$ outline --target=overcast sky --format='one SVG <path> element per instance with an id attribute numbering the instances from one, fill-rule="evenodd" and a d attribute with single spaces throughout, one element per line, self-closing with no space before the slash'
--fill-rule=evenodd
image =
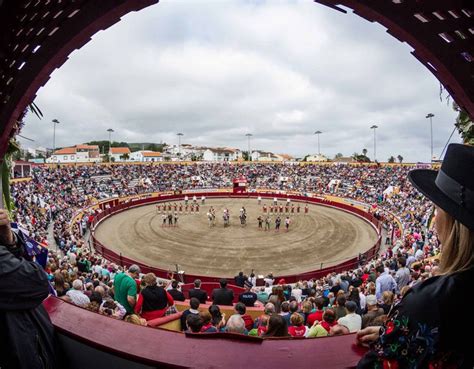
<path id="1" fill-rule="evenodd" d="M 246 133 L 252 133 L 251 148 L 299 156 L 317 152 L 316 129 L 321 131 L 321 152 L 331 157 L 340 152 L 348 156 L 367 147 L 369 157 L 373 157 L 373 131 L 368 127 L 377 124 L 377 158 L 385 162 L 390 155 L 402 154 L 406 161 L 428 161 L 430 154 L 430 126 L 426 114 L 433 113 L 434 154 L 439 156 L 451 132 L 456 115 L 446 101 L 439 98 L 439 81 L 410 54 L 411 48 L 388 35 L 382 26 L 370 23 L 352 13 L 343 14 L 307 0 L 235 1 L 162 0 L 159 4 L 124 17 L 121 22 L 93 37 L 92 41 L 70 56 L 70 60 L 54 72 L 46 86 L 39 91 L 36 102 L 45 115 L 42 122 L 30 114 L 22 134 L 33 139 L 36 143 L 22 142 L 27 147 L 43 146 L 52 147 L 53 129 L 52 118 L 61 122 L 56 131 L 56 147 L 108 138 L 107 128 L 115 129 L 111 139 L 119 141 L 178 143 L 176 132 L 185 133 L 181 143 L 247 148 Z M 456 131 L 451 142 L 461 141 Z"/>

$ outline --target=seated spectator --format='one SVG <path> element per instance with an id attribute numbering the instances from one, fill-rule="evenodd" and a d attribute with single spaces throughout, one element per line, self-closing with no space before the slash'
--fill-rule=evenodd
<path id="1" fill-rule="evenodd" d="M 203 326 L 203 321 L 199 314 L 188 314 L 186 318 L 185 324 L 186 324 L 187 331 L 194 333 L 200 333 Z"/>
<path id="2" fill-rule="evenodd" d="M 323 320 L 324 306 L 324 299 L 320 297 L 317 297 L 314 302 L 316 306 L 316 311 L 312 313 L 308 316 L 306 325 L 310 327 L 314 326 L 313 325 L 316 321 L 320 322 Z"/>
<path id="3" fill-rule="evenodd" d="M 193 298 L 193 297 L 197 298 L 200 302 L 201 304 L 205 304 L 207 302 L 208 298 L 207 292 L 205 290 L 201 289 L 201 280 L 197 278 L 194 282 L 194 288 L 190 289 L 188 293 L 189 293 L 189 298 Z"/>
<path id="4" fill-rule="evenodd" d="M 261 317 L 255 320 L 255 328 L 253 328 L 250 332 L 249 330 L 249 335 L 262 337 L 261 336 L 267 331 L 268 327 L 268 323 L 271 316 L 263 315 Z"/>
<path id="5" fill-rule="evenodd" d="M 240 287 L 244 287 L 244 284 L 247 279 L 244 275 L 242 271 L 240 271 L 237 276 L 234 277 L 234 281 L 236 285 Z"/>
<path id="6" fill-rule="evenodd" d="M 331 327 L 337 324 L 336 315 L 333 309 L 326 309 L 323 314 L 323 321 L 320 323 L 323 328 L 325 328 L 328 333 L 329 333 Z"/>
<path id="7" fill-rule="evenodd" d="M 316 320 L 313 325 L 309 328 L 309 330 L 306 335 L 307 338 L 324 337 L 329 335 L 328 331 L 321 325 L 319 321 Z"/>
<path id="8" fill-rule="evenodd" d="M 300 312 L 298 313 L 303 316 L 304 320 L 304 324 L 307 325 L 307 320 L 309 315 L 310 315 L 313 308 L 313 305 L 311 301 L 307 300 L 306 300 L 302 303 L 302 307 Z"/>
<path id="9" fill-rule="evenodd" d="M 147 322 L 146 319 L 142 318 L 136 314 L 128 314 L 124 319 L 124 321 L 131 323 L 136 325 L 147 326 Z"/>
<path id="10" fill-rule="evenodd" d="M 77 279 L 73 281 L 72 286 L 73 288 L 66 293 L 66 297 L 70 300 L 69 301 L 76 305 L 81 307 L 85 307 L 90 303 L 90 299 L 83 292 L 83 283 L 81 280 Z"/>
<path id="11" fill-rule="evenodd" d="M 254 320 L 252 318 L 249 314 L 246 314 L 246 307 L 242 302 L 238 302 L 235 306 L 234 308 L 235 312 L 241 316 L 245 323 L 245 328 L 249 331 L 253 328 L 254 324 Z"/>
<path id="12" fill-rule="evenodd" d="M 193 297 L 194 298 L 191 298 L 189 303 L 190 307 L 191 308 L 184 310 L 180 319 L 181 323 L 181 330 L 185 330 L 187 326 L 186 324 L 188 316 L 189 315 L 199 315 L 199 311 L 198 309 L 200 304 L 198 299 Z"/>
<path id="13" fill-rule="evenodd" d="M 255 303 L 257 300 L 257 295 L 256 293 L 252 291 L 253 285 L 248 280 L 244 282 L 245 290 L 244 292 L 239 295 L 239 302 L 243 303 L 245 306 L 249 307 L 253 307 Z"/>
<path id="14" fill-rule="evenodd" d="M 90 302 L 85 308 L 90 311 L 98 313 L 103 300 L 102 297 L 102 296 L 99 292 L 95 292 L 95 290 L 91 295 L 89 299 L 90 299 Z"/>
<path id="15" fill-rule="evenodd" d="M 124 318 L 124 317 L 127 313 L 126 309 L 119 303 L 116 301 L 110 299 L 108 300 L 103 300 L 103 301 L 99 309 L 99 313 L 120 320 Z"/>
<path id="16" fill-rule="evenodd" d="M 309 328 L 304 325 L 304 319 L 301 315 L 297 313 L 293 313 L 291 316 L 290 320 L 291 326 L 288 327 L 288 330 L 289 334 L 293 337 L 305 337 L 309 330 Z"/>
<path id="17" fill-rule="evenodd" d="M 202 333 L 214 333 L 218 332 L 217 328 L 212 324 L 212 315 L 208 312 L 210 311 L 203 311 L 199 314 L 202 320 L 203 324 L 200 331 Z"/>
<path id="18" fill-rule="evenodd" d="M 234 333 L 243 334 L 247 335 L 247 331 L 245 327 L 245 323 L 241 316 L 239 314 L 235 314 L 228 318 L 228 320 L 224 331 L 228 333 Z"/>
<path id="19" fill-rule="evenodd" d="M 366 328 L 366 327 L 374 325 L 374 319 L 382 315 L 384 315 L 384 311 L 383 309 L 378 307 L 377 302 L 375 295 L 368 295 L 366 299 L 367 311 L 367 313 L 362 316 L 362 328 Z"/>
<path id="20" fill-rule="evenodd" d="M 330 336 L 334 336 L 343 335 L 351 333 L 346 325 L 336 324 L 330 328 L 329 335 Z"/>
<path id="21" fill-rule="evenodd" d="M 357 304 L 353 301 L 347 301 L 345 305 L 346 311 L 347 309 L 347 313 L 343 318 L 338 319 L 337 323 L 344 326 L 348 328 L 350 333 L 356 332 L 361 329 L 362 325 L 362 320 L 361 316 L 356 313 L 357 308 Z"/>
<path id="22" fill-rule="evenodd" d="M 208 310 L 211 315 L 211 321 L 212 325 L 216 327 L 219 332 L 226 324 L 225 317 L 225 313 L 221 313 L 220 309 L 218 305 L 212 304 L 213 305 L 209 306 Z"/>
<path id="23" fill-rule="evenodd" d="M 227 280 L 223 277 L 220 281 L 220 288 L 217 288 L 212 291 L 211 297 L 213 301 L 214 304 L 221 305 L 233 305 L 234 294 L 232 289 L 226 288 L 227 284 Z"/>
<path id="24" fill-rule="evenodd" d="M 265 304 L 268 302 L 269 295 L 266 291 L 265 287 L 261 287 L 257 289 L 257 300 Z"/>
<path id="25" fill-rule="evenodd" d="M 388 314 L 393 304 L 395 296 L 393 292 L 389 291 L 384 291 L 382 294 L 382 303 L 378 305 L 383 309 L 384 313 L 384 314 Z"/>
<path id="26" fill-rule="evenodd" d="M 157 285 L 157 279 L 155 273 L 148 273 L 143 278 L 145 286 L 140 293 L 138 297 L 137 303 L 134 308 L 135 312 L 148 321 L 164 316 L 168 307 L 173 306 L 174 302 L 171 294 L 162 287 Z"/>
<path id="27" fill-rule="evenodd" d="M 179 284 L 178 281 L 174 280 L 173 280 L 171 284 L 171 289 L 168 290 L 169 295 L 170 294 L 174 301 L 185 301 L 186 299 L 184 295 L 179 288 Z"/>
<path id="28" fill-rule="evenodd" d="M 334 311 L 336 315 L 336 319 L 338 319 L 346 315 L 346 311 L 345 307 L 346 301 L 346 297 L 343 295 L 345 294 L 342 294 L 338 296 L 336 300 L 337 304 L 334 308 Z"/>
<path id="29" fill-rule="evenodd" d="M 284 318 L 280 315 L 275 314 L 270 317 L 267 330 L 267 331 L 261 336 L 265 338 L 274 337 L 289 337 L 288 328 L 287 324 Z"/>

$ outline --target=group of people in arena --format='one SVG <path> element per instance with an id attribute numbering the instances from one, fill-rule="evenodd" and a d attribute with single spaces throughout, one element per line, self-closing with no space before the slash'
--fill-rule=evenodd
<path id="1" fill-rule="evenodd" d="M 51 232 L 58 249 L 50 245 L 46 273 L 56 295 L 78 306 L 117 319 L 122 319 L 136 324 L 147 325 L 149 321 L 176 312 L 175 301 L 188 301 L 189 307 L 181 317 L 181 329 L 196 333 L 228 332 L 266 337 L 317 337 L 357 332 L 361 344 L 385 336 L 393 330 L 393 317 L 390 312 L 405 295 L 413 296 L 411 292 L 425 286 L 427 281 L 436 280 L 447 267 L 438 261 L 439 244 L 437 231 L 428 228 L 434 205 L 406 180 L 410 168 L 402 166 L 298 165 L 254 164 L 233 165 L 225 164 L 97 166 L 67 166 L 55 168 L 34 168 L 32 181 L 16 183 L 11 187 L 16 209 L 14 219 L 34 240 L 47 244 Z M 360 260 L 358 267 L 338 273 L 331 273 L 321 278 L 304 280 L 291 284 L 282 279 L 276 282 L 270 274 L 261 286 L 257 286 L 255 274 L 239 275 L 235 282 L 246 289 L 238 297 L 239 302 L 234 304 L 234 293 L 225 280 L 209 297 L 200 287 L 200 281 L 195 281 L 195 288 L 185 294 L 176 280 L 162 281 L 150 273 L 143 275 L 136 264 L 126 268 L 101 258 L 86 247 L 84 237 L 93 218 L 100 210 L 88 211 L 69 225 L 77 211 L 105 196 L 125 196 L 154 191 L 224 187 L 231 185 L 233 177 L 247 177 L 250 190 L 259 188 L 335 194 L 371 205 L 370 211 L 383 222 L 387 237 L 387 250 L 371 260 Z M 259 302 L 264 306 L 262 314 L 255 319 L 248 314 L 247 309 Z M 227 318 L 220 310 L 223 305 L 233 306 L 234 313 Z M 390 186 L 397 189 L 389 194 L 384 191 Z M 340 180 L 336 186 L 330 184 L 332 179 Z M 138 181 L 145 176 L 151 181 Z M 415 187 L 425 193 L 422 186 Z M 379 356 L 368 361 L 378 361 Z"/>

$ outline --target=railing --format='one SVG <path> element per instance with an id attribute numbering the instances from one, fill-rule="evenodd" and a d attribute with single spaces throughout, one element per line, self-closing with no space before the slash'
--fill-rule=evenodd
<path id="1" fill-rule="evenodd" d="M 154 272 L 159 278 L 169 278 L 169 271 L 142 263 L 127 257 L 110 249 L 97 240 L 94 234 L 94 230 L 99 224 L 103 220 L 113 215 L 129 209 L 159 202 L 178 200 L 183 200 L 184 195 L 211 198 L 233 197 L 240 198 L 255 198 L 259 196 L 263 198 L 271 199 L 276 196 L 280 199 L 290 199 L 294 201 L 305 202 L 335 208 L 352 214 L 357 216 L 371 224 L 378 233 L 378 238 L 375 244 L 365 252 L 360 255 L 364 260 L 369 260 L 377 255 L 380 247 L 381 239 L 380 229 L 382 224 L 374 217 L 370 214 L 354 206 L 338 202 L 327 200 L 321 197 L 317 197 L 297 195 L 289 195 L 273 192 L 260 192 L 252 193 L 238 194 L 217 192 L 197 192 L 174 194 L 169 193 L 148 195 L 138 195 L 136 200 L 128 198 L 126 203 L 119 199 L 113 199 L 98 205 L 104 210 L 96 216 L 92 223 L 92 227 L 91 236 L 92 244 L 96 252 L 106 259 L 121 266 L 129 266 L 133 264 L 139 265 L 143 273 Z M 302 273 L 289 275 L 277 276 L 275 278 L 285 278 L 287 283 L 291 283 L 301 280 L 305 280 L 313 278 L 319 278 L 333 272 L 341 272 L 350 269 L 358 268 L 359 262 L 359 255 L 349 259 L 335 265 L 327 266 L 328 262 L 321 264 L 320 269 Z M 220 276 L 206 276 L 186 274 L 183 277 L 185 283 L 189 283 L 196 279 L 200 279 L 204 282 L 219 282 Z"/>

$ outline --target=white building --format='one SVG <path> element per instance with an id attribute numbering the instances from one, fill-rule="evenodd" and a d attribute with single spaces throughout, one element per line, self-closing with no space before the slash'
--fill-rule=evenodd
<path id="1" fill-rule="evenodd" d="M 79 163 L 100 162 L 101 160 L 99 150 L 99 146 L 95 145 L 86 145 L 77 145 L 73 147 L 67 147 L 56 151 L 45 161 L 48 163 Z"/>
<path id="2" fill-rule="evenodd" d="M 313 154 L 315 155 L 310 155 L 306 157 L 306 161 L 309 162 L 326 162 L 330 160 L 324 155 L 322 154 Z"/>
<path id="3" fill-rule="evenodd" d="M 163 157 L 162 154 L 163 153 L 146 150 L 142 150 L 140 151 L 132 152 L 129 156 L 129 161 L 142 162 L 150 162 L 163 161 Z"/>
<path id="4" fill-rule="evenodd" d="M 251 157 L 252 161 L 262 161 L 266 162 L 271 161 L 284 161 L 281 159 L 273 153 L 257 150 L 253 151 L 252 152 Z"/>
<path id="5" fill-rule="evenodd" d="M 203 154 L 203 161 L 217 161 L 221 162 L 226 161 L 234 161 L 238 160 L 242 157 L 242 153 L 239 149 L 225 148 L 207 148 Z"/>
<path id="6" fill-rule="evenodd" d="M 130 156 L 131 152 L 129 148 L 127 147 L 111 147 L 109 151 L 109 156 L 111 161 L 118 162 L 123 162 L 130 161 Z"/>

